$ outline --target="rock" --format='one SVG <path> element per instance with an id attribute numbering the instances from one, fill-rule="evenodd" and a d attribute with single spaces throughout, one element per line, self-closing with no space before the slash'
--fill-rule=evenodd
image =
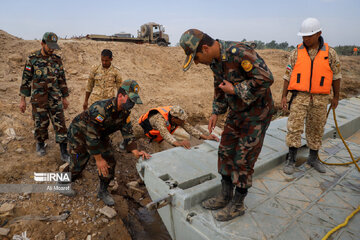
<path id="1" fill-rule="evenodd" d="M 12 140 L 9 138 L 5 138 L 7 139 L 3 139 L 1 143 L 2 145 L 6 145 Z"/>
<path id="2" fill-rule="evenodd" d="M 14 151 L 20 154 L 25 152 L 25 149 L 21 148 L 18 148 Z"/>
<path id="3" fill-rule="evenodd" d="M 135 187 L 135 188 L 139 187 L 139 183 L 136 181 L 131 181 L 133 182 L 128 182 L 126 185 L 129 187 Z"/>
<path id="4" fill-rule="evenodd" d="M 65 163 L 59 167 L 59 171 L 61 172 L 65 172 L 69 170 L 69 163 Z"/>
<path id="5" fill-rule="evenodd" d="M 90 236 L 89 234 L 86 239 L 87 240 L 91 240 L 92 238 L 91 234 Z"/>
<path id="6" fill-rule="evenodd" d="M 25 138 L 21 136 L 17 136 L 14 138 L 18 141 L 21 141 L 25 139 Z"/>
<path id="7" fill-rule="evenodd" d="M 103 218 L 100 220 L 104 223 L 108 223 L 110 221 L 108 219 L 104 218 Z"/>
<path id="8" fill-rule="evenodd" d="M 0 154 L 2 154 L 6 152 L 6 151 L 2 144 L 0 144 Z"/>
<path id="9" fill-rule="evenodd" d="M 0 236 L 7 236 L 10 231 L 10 229 L 8 228 L 0 228 Z"/>
<path id="10" fill-rule="evenodd" d="M 109 218 L 111 219 L 115 217 L 117 214 L 117 213 L 113 208 L 106 206 L 105 206 L 98 211 L 103 214 Z"/>
<path id="11" fill-rule="evenodd" d="M 113 187 L 114 186 L 116 181 L 116 176 L 114 179 L 110 181 L 109 186 L 109 187 Z"/>
<path id="12" fill-rule="evenodd" d="M 6 92 L 7 91 L 7 87 L 4 86 L 0 86 L 0 91 Z"/>
<path id="13" fill-rule="evenodd" d="M 66 240 L 66 235 L 64 231 L 62 231 L 55 236 L 55 240 Z"/>
<path id="14" fill-rule="evenodd" d="M 114 185 L 109 187 L 110 192 L 115 192 L 118 188 L 119 186 L 117 181 L 114 181 Z"/>
<path id="15" fill-rule="evenodd" d="M 15 208 L 15 204 L 7 203 L 5 203 L 1 205 L 0 210 L 0 214 L 3 213 L 8 212 L 10 212 Z"/>
<path id="16" fill-rule="evenodd" d="M 14 129 L 13 128 L 9 128 L 5 130 L 5 132 L 8 136 L 9 138 L 13 140 L 14 139 L 16 138 L 16 134 Z"/>

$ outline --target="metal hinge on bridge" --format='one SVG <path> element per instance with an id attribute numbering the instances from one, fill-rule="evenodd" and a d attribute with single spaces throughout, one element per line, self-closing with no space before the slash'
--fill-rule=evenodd
<path id="1" fill-rule="evenodd" d="M 146 207 L 149 211 L 151 210 L 155 210 L 163 207 L 171 203 L 172 199 L 172 196 L 170 195 L 166 196 L 168 197 L 161 198 L 147 204 Z"/>

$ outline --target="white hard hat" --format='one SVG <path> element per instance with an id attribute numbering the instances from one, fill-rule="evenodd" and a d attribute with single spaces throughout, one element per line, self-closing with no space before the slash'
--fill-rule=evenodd
<path id="1" fill-rule="evenodd" d="M 300 36 L 310 36 L 321 31 L 322 30 L 321 27 L 319 20 L 315 18 L 307 18 L 302 22 L 300 30 L 297 35 Z"/>

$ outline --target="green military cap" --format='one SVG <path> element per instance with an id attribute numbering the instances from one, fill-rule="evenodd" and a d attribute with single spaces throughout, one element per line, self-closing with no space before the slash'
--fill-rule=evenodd
<path id="1" fill-rule="evenodd" d="M 184 63 L 183 68 L 184 71 L 187 71 L 189 69 L 194 58 L 195 57 L 197 48 L 204 35 L 205 34 L 201 31 L 197 29 L 189 29 L 183 33 L 180 39 L 180 46 L 184 49 L 185 53 L 187 56 Z"/>
<path id="2" fill-rule="evenodd" d="M 51 32 L 46 32 L 43 36 L 42 40 L 44 40 L 47 45 L 50 49 L 60 49 L 59 45 L 57 44 L 58 38 L 58 37 L 55 33 Z"/>
<path id="3" fill-rule="evenodd" d="M 127 79 L 129 80 L 126 80 L 122 83 L 121 88 L 125 90 L 131 101 L 132 101 L 137 104 L 142 104 L 142 102 L 139 95 L 138 95 L 140 88 L 138 84 L 135 80 Z"/>
<path id="4" fill-rule="evenodd" d="M 186 113 L 183 108 L 179 107 L 181 106 L 175 105 L 177 106 L 172 106 L 170 110 L 170 114 L 175 117 L 180 119 L 181 120 L 185 121 L 188 117 Z"/>

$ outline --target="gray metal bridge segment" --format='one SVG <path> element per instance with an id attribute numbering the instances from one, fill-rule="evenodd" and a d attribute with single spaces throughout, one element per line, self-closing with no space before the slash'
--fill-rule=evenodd
<path id="1" fill-rule="evenodd" d="M 153 201 L 171 196 L 171 204 L 161 207 L 158 211 L 171 237 L 178 240 L 215 239 L 320 239 L 331 229 L 345 220 L 346 216 L 356 209 L 360 202 L 360 175 L 354 165 L 344 166 L 326 166 L 327 174 L 320 174 L 305 164 L 301 165 L 291 177 L 282 172 L 282 164 L 285 159 L 288 149 L 285 144 L 287 117 L 271 122 L 264 141 L 264 145 L 255 167 L 253 186 L 244 202 L 247 208 L 245 215 L 224 223 L 216 221 L 212 215 L 217 211 L 209 211 L 200 207 L 200 202 L 219 192 L 221 185 L 221 178 L 217 171 L 217 156 L 218 142 L 208 141 L 189 150 L 182 148 L 174 148 L 155 154 L 149 161 L 139 161 L 137 168 L 146 185 L 148 191 Z M 338 124 L 344 138 L 349 137 L 360 129 L 360 98 L 352 98 L 340 101 L 336 111 Z M 334 139 L 337 135 L 333 118 L 331 111 L 325 128 L 324 143 L 320 153 L 321 158 L 330 162 L 339 162 L 350 161 L 347 152 L 340 139 Z M 350 222 L 348 226 L 335 233 L 332 239 L 360 239 L 360 216 L 356 215 Z M 298 159 L 305 161 L 308 153 L 304 137 L 302 141 L 303 147 L 299 150 Z M 360 146 L 354 143 L 349 144 L 355 156 L 360 157 Z"/>

